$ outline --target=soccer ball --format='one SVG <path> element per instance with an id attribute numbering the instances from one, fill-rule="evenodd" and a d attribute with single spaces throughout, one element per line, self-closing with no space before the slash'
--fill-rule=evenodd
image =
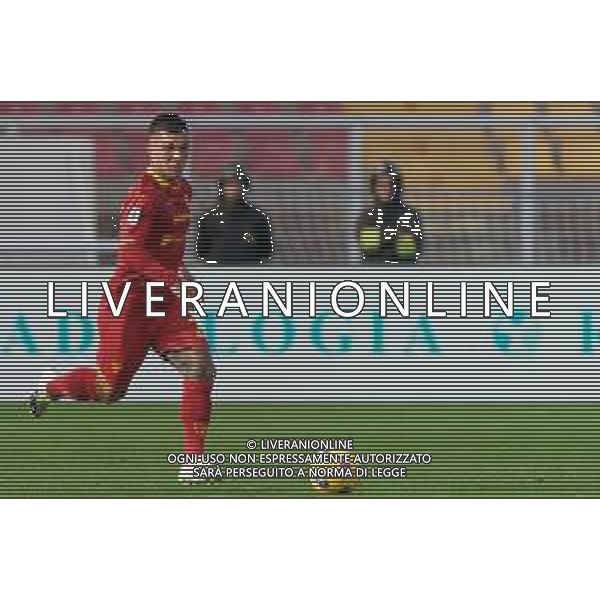
<path id="1" fill-rule="evenodd" d="M 329 464 L 321 464 L 311 466 L 316 475 L 310 478 L 310 483 L 313 489 L 320 493 L 335 494 L 346 494 L 351 492 L 358 484 L 359 480 L 356 476 L 356 470 L 354 465 L 346 463 L 333 462 Z M 332 451 L 328 454 L 345 454 L 344 452 L 338 451 Z"/>

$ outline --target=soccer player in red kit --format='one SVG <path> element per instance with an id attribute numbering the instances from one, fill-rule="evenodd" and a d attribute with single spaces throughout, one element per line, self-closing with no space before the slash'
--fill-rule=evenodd
<path id="1" fill-rule="evenodd" d="M 120 232 L 117 268 L 109 283 L 113 298 L 117 304 L 128 281 L 131 285 L 120 316 L 113 316 L 106 298 L 102 298 L 97 319 L 99 336 L 96 367 L 77 369 L 51 380 L 30 397 L 30 412 L 39 418 L 52 402 L 64 400 L 114 402 L 124 397 L 131 381 L 151 348 L 179 372 L 183 378 L 183 395 L 179 412 L 183 427 L 184 453 L 202 453 L 211 411 L 211 394 L 216 373 L 206 340 L 191 317 L 182 317 L 180 313 L 180 299 L 175 288 L 184 280 L 192 280 L 183 263 L 187 232 L 191 217 L 190 213 L 191 187 L 182 175 L 187 160 L 189 143 L 187 123 L 177 115 L 167 114 L 154 119 L 149 128 L 148 168 L 131 189 L 126 197 L 120 213 Z M 165 317 L 146 317 L 146 282 L 164 282 L 165 286 L 159 290 L 164 300 L 153 302 L 153 310 L 164 311 Z M 193 466 L 183 466 L 179 475 L 181 482 L 196 483 Z"/>

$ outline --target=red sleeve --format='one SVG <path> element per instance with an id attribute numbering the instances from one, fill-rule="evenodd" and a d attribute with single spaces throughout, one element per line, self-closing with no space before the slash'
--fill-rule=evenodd
<path id="1" fill-rule="evenodd" d="M 149 250 L 150 244 L 150 235 L 155 214 L 154 201 L 150 193 L 135 189 L 126 199 L 121 214 L 120 222 L 119 259 L 120 265 L 129 271 L 138 273 L 151 281 L 163 282 L 168 286 L 174 285 L 178 279 L 178 273 L 165 267 L 155 260 Z"/>

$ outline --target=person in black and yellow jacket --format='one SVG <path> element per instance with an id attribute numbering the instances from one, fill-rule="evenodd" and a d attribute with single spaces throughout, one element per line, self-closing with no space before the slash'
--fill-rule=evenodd
<path id="1" fill-rule="evenodd" d="M 371 176 L 371 189 L 375 202 L 373 206 L 363 211 L 357 223 L 357 242 L 365 262 L 384 263 L 415 263 L 423 251 L 423 236 L 419 216 L 416 211 L 403 203 L 403 182 L 399 170 L 390 163 L 384 165 Z"/>

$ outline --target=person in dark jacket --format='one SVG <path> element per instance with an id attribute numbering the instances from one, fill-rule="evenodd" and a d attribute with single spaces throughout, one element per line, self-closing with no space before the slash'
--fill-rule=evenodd
<path id="1" fill-rule="evenodd" d="M 246 201 L 246 195 L 250 189 L 250 179 L 243 171 L 241 165 L 231 165 L 224 173 L 218 182 L 219 201 L 215 207 L 204 215 L 199 222 L 199 229 L 196 249 L 198 257 L 207 263 L 230 264 L 260 264 L 270 259 L 273 251 L 270 223 L 267 216 Z"/>
<path id="2" fill-rule="evenodd" d="M 391 164 L 386 164 L 371 176 L 371 188 L 375 203 L 373 207 L 362 212 L 357 224 L 357 241 L 365 261 L 380 263 L 408 263 L 417 261 L 423 249 L 423 238 L 418 213 L 403 202 L 403 183 L 399 170 Z"/>

